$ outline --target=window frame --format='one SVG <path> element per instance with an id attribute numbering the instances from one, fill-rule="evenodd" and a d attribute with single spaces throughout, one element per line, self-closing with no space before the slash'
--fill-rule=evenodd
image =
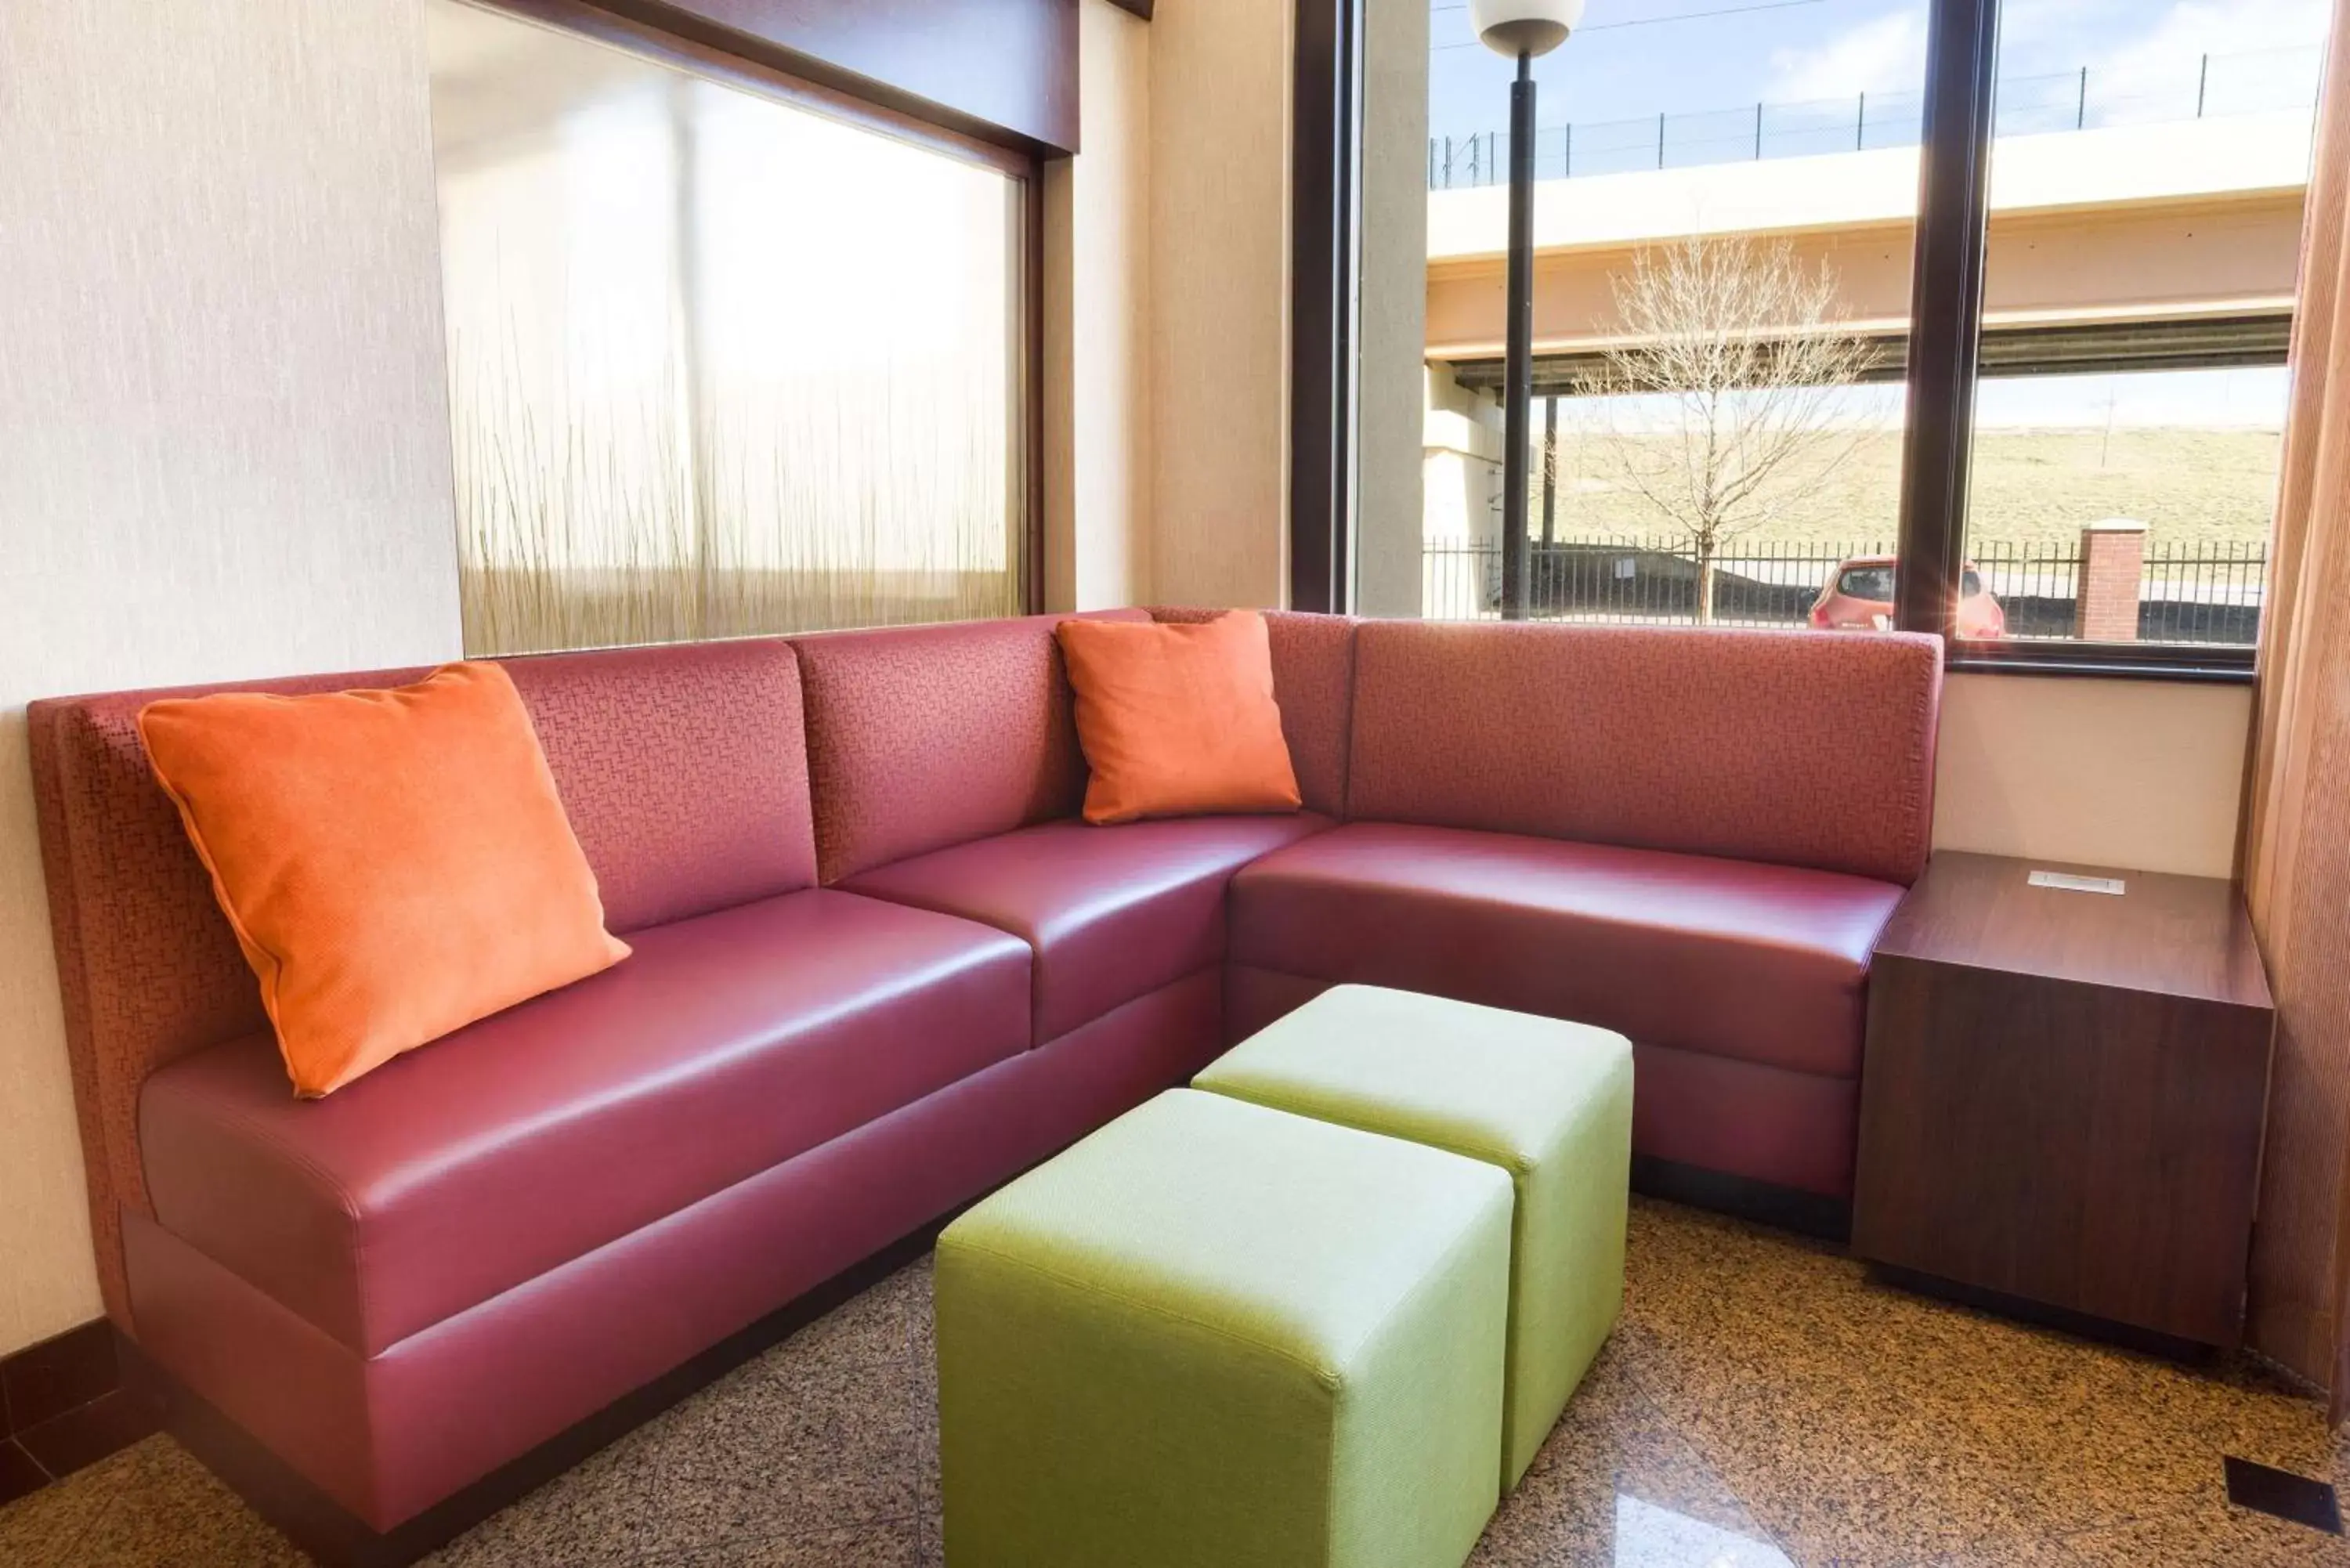
<path id="1" fill-rule="evenodd" d="M 1023 472 L 1015 529 L 1022 555 L 1018 590 L 1023 614 L 1038 614 L 1045 605 L 1045 434 L 1044 154 L 981 138 L 810 79 L 785 68 L 785 50 L 703 37 L 583 0 L 465 0 L 471 5 L 559 29 L 640 56 L 660 65 L 1003 174 L 1019 187 L 1018 282 L 1019 324 L 1014 407 L 1024 425 L 1017 451 Z"/>
<path id="2" fill-rule="evenodd" d="M 1290 371 L 1291 409 L 1287 585 L 1291 609 L 1351 614 L 1355 599 L 1354 540 L 1356 458 L 1358 420 L 1362 69 L 1363 0 L 1296 0 L 1294 30 Z"/>
<path id="3" fill-rule="evenodd" d="M 1945 668 L 1952 672 L 2073 676 L 2241 683 L 2253 679 L 2258 648 L 2054 640 L 1971 641 L 1956 636 L 1957 586 L 1963 568 L 1982 327 L 1989 185 L 1994 122 L 2002 0 L 1932 0 L 1917 248 L 1913 266 L 1911 342 L 1895 618 L 1897 629 L 1934 634 L 1945 641 Z"/>
<path id="4" fill-rule="evenodd" d="M 2245 683 L 2254 680 L 2258 648 L 2066 640 L 1969 641 L 1956 636 L 1957 591 L 1964 568 L 1976 393 L 1981 377 L 1988 208 L 2002 0 L 1930 0 L 1918 207 L 1913 263 L 1894 627 L 1941 638 L 1949 671 Z M 1297 0 L 1295 139 L 1293 152 L 1291 599 L 1294 608 L 1349 611 L 1352 509 L 1344 479 L 1353 472 L 1357 417 L 1352 385 L 1353 338 L 1347 311 L 1359 283 L 1356 156 L 1361 119 L 1358 0 Z"/>

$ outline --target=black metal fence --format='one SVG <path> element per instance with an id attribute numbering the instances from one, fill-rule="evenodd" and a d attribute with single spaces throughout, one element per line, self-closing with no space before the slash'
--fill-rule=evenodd
<path id="1" fill-rule="evenodd" d="M 1912 146 L 1920 142 L 1924 95 L 1909 91 L 1858 94 L 1854 98 L 1750 105 L 1718 110 L 1547 127 L 1536 132 L 1535 178 L 1555 179 Z M 2314 106 L 2316 99 L 2324 51 L 2314 46 L 2182 57 L 2174 71 L 2074 72 L 2003 78 L 1999 84 L 1994 134 L 2001 137 L 2217 117 Z M 1428 178 L 1431 191 L 1500 184 L 1507 180 L 1509 137 L 1502 131 L 1430 137 Z"/>
<path id="2" fill-rule="evenodd" d="M 1529 600 L 1537 618 L 1659 624 L 1696 622 L 1700 570 L 1694 549 L 1683 539 L 1599 537 L 1530 546 Z M 2264 543 L 2148 545 L 2139 584 L 2139 637 L 2149 642 L 2249 646 L 2256 641 L 2268 565 Z M 1894 546 L 1882 541 L 1848 545 L 1738 541 L 1716 556 L 1712 603 L 1715 625 L 1765 627 L 1803 625 L 1832 573 L 1855 558 L 1891 556 Z M 2000 605 L 2010 638 L 2052 639 L 2074 636 L 2082 561 L 2077 540 L 2049 545 L 1985 544 L 1968 562 L 1979 587 Z M 1435 619 L 1497 618 L 1500 613 L 1500 550 L 1493 541 L 1429 542 L 1423 548 L 1423 616 Z"/>

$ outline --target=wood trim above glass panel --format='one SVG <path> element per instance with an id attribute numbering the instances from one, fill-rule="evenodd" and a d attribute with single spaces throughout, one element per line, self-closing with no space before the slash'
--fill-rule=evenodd
<path id="1" fill-rule="evenodd" d="M 979 6 L 963 0 L 598 0 L 610 9 L 737 52 L 775 51 L 786 57 L 773 62 L 805 77 L 983 139 L 1006 141 L 1024 151 L 1067 154 L 1079 151 L 1077 0 L 999 0 Z"/>
<path id="2" fill-rule="evenodd" d="M 800 629 L 881 619 L 935 618 L 943 598 L 961 615 L 1017 613 L 1037 603 L 1039 185 L 1035 161 L 1003 152 L 941 158 L 935 136 L 900 135 L 762 67 L 728 62 L 568 0 L 434 0 L 428 6 L 460 479 L 467 436 L 520 442 L 524 462 L 483 464 L 467 647 L 480 652 Z M 916 473 L 949 472 L 974 502 L 962 510 L 880 479 L 890 459 L 825 433 L 824 420 L 770 417 L 808 409 L 808 379 L 837 365 L 847 395 L 899 364 L 890 351 L 909 333 L 961 348 L 951 366 L 980 378 L 938 406 L 972 410 L 982 449 L 1003 443 L 1001 466 L 949 452 Z M 515 308 L 506 263 L 546 258 L 548 245 L 614 259 L 585 270 L 589 300 L 622 302 L 591 354 L 505 362 L 548 335 L 510 332 L 497 316 Z M 568 429 L 619 458 L 621 489 L 532 445 L 533 432 Z M 866 484 L 867 538 L 835 537 L 824 484 Z M 816 198 L 838 243 L 810 249 L 776 216 L 805 195 Z M 627 173 L 628 199 L 517 201 L 513 181 L 574 192 Z M 575 292 L 559 256 L 522 297 L 542 317 Z M 595 134 L 546 140 L 536 119 L 577 114 Z M 590 161 L 586 187 L 546 170 L 549 151 Z M 839 462 L 783 463 L 784 445 L 811 441 Z M 907 298 L 952 306 L 954 319 L 903 314 Z M 682 320 L 660 328 L 660 308 L 639 297 L 684 301 Z M 970 254 L 939 273 L 938 252 L 958 234 Z M 853 297 L 867 315 L 844 334 L 837 307 Z M 565 519 L 559 537 L 523 525 L 542 514 Z M 732 181 L 733 192 L 703 198 L 704 180 Z M 780 536 L 831 544 L 777 552 Z M 650 532 L 626 524 L 632 513 L 652 517 Z M 515 489 L 513 469 L 545 482 Z M 924 358 L 916 382 L 940 379 Z"/>
<path id="3" fill-rule="evenodd" d="M 666 26 L 657 14 L 668 9 L 658 5 L 631 7 L 626 0 L 469 0 L 488 8 L 536 20 L 636 53 L 669 66 L 812 110 L 873 131 L 1034 182 L 1041 162 L 1037 154 L 977 136 L 824 82 L 793 68 L 806 66 L 776 50 L 744 50 L 742 40 L 712 40 Z M 643 18 L 621 13 L 629 7 L 644 11 Z"/>

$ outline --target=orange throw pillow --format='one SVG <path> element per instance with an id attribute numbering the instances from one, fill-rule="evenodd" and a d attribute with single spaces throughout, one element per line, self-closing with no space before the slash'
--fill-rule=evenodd
<path id="1" fill-rule="evenodd" d="M 1293 811 L 1302 804 L 1274 699 L 1266 626 L 1261 614 L 1235 610 L 1200 623 L 1126 623 L 1069 619 L 1055 628 L 1076 696 L 1076 725 L 1091 773 L 1083 807 L 1087 822 L 1106 825 L 1152 816 Z"/>
<path id="2" fill-rule="evenodd" d="M 252 969 L 297 1095 L 321 1097 L 398 1055 L 476 1020 L 611 966 L 630 950 L 606 932 L 597 882 L 572 832 L 528 715 L 504 670 L 492 663 L 458 663 L 405 688 L 288 697 L 240 692 L 158 701 L 142 709 L 137 723 L 156 775 L 175 803 Z"/>

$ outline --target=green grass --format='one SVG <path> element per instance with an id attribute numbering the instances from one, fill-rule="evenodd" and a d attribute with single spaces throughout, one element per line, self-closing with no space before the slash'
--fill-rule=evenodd
<path id="1" fill-rule="evenodd" d="M 1979 543 L 2022 545 L 2071 541 L 2084 524 L 2115 515 L 2147 523 L 2155 545 L 2259 543 L 2268 536 L 2275 499 L 2282 437 L 2275 431 L 2129 429 L 2113 431 L 1985 431 L 1979 437 L 1972 468 L 1970 537 Z M 1780 493 L 1780 515 L 1740 541 L 1890 546 L 1898 530 L 1901 444 L 1898 433 L 1869 436 L 1839 470 L 1807 493 Z M 1671 525 L 1643 499 L 1609 482 L 1609 466 L 1595 437 L 1571 441 L 1562 431 L 1563 489 L 1557 531 L 1565 539 L 1596 535 L 1656 536 L 1671 533 Z"/>

